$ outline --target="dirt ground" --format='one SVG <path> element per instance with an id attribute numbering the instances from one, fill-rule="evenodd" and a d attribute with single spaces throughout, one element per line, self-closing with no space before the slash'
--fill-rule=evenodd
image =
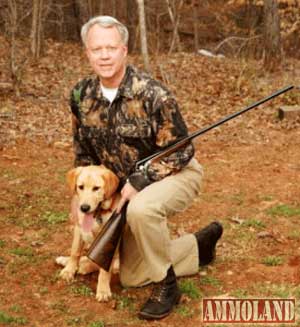
<path id="1" fill-rule="evenodd" d="M 33 91 L 34 96 L 30 95 L 25 86 L 24 97 L 16 99 L 11 92 L 1 98 L 1 107 L 19 109 L 16 139 L 11 143 L 3 144 L 0 155 L 0 326 L 52 327 L 65 326 L 100 327 L 107 326 L 202 326 L 201 311 L 203 298 L 211 297 L 258 298 L 300 298 L 300 231 L 299 227 L 300 211 L 300 135 L 299 124 L 295 118 L 280 121 L 275 117 L 280 104 L 297 104 L 299 97 L 297 89 L 238 119 L 204 135 L 195 141 L 197 157 L 206 170 L 202 192 L 191 207 L 184 212 L 170 219 L 170 229 L 173 237 L 196 231 L 217 218 L 224 226 L 224 233 L 217 250 L 217 259 L 212 265 L 199 269 L 199 274 L 178 280 L 185 297 L 171 315 L 161 321 L 141 322 L 137 317 L 138 310 L 151 291 L 151 287 L 135 289 L 123 289 L 116 274 L 113 279 L 114 299 L 107 303 L 98 303 L 95 299 L 97 275 L 78 276 L 73 284 L 68 284 L 58 278 L 60 267 L 54 263 L 56 256 L 69 253 L 72 234 L 68 217 L 70 195 L 65 184 L 65 173 L 72 167 L 73 157 L 66 99 L 53 103 L 53 96 L 58 88 L 47 89 L 51 96 L 40 93 L 45 87 Z M 191 65 L 190 57 L 181 55 L 164 62 L 163 70 L 157 68 L 156 75 L 171 82 L 191 131 L 213 122 L 227 114 L 233 112 L 287 84 L 299 83 L 299 62 L 292 61 L 286 65 L 286 69 L 274 75 L 261 73 L 258 63 L 219 62 L 196 57 L 189 72 L 186 67 Z M 60 75 L 68 76 L 66 72 L 75 62 L 70 50 L 71 59 L 62 71 L 40 73 L 49 63 L 35 67 L 39 81 L 52 79 L 53 85 L 59 85 Z M 64 96 L 82 72 L 76 63 L 76 72 L 59 89 Z M 184 69 L 178 72 L 173 69 L 179 62 Z M 53 51 L 59 52 L 59 45 Z M 52 109 L 56 118 L 51 117 Z M 193 72 L 193 67 L 201 67 Z"/>

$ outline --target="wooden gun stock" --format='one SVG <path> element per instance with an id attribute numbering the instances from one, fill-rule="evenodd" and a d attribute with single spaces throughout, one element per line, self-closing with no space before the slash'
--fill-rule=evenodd
<path id="1" fill-rule="evenodd" d="M 117 248 L 119 244 L 124 227 L 126 223 L 126 213 L 127 203 L 126 203 L 119 214 L 114 211 L 112 215 L 107 222 L 106 222 L 101 230 L 94 240 L 92 244 L 88 250 L 87 257 L 94 262 L 104 270 L 109 271 L 111 264 Z"/>

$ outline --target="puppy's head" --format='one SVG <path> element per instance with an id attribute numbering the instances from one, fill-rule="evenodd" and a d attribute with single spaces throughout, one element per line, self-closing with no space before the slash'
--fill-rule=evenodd
<path id="1" fill-rule="evenodd" d="M 116 192 L 119 182 L 118 177 L 111 171 L 102 165 L 100 166 L 94 166 L 78 167 L 71 170 L 67 173 L 67 182 L 72 192 L 76 197 L 78 201 L 78 205 L 81 212 L 86 213 L 93 213 L 97 208 L 99 204 L 107 200 L 110 200 L 111 196 Z"/>

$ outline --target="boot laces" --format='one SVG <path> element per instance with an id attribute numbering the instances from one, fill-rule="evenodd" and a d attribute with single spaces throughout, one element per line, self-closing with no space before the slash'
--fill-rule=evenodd
<path id="1" fill-rule="evenodd" d="M 160 283 L 153 288 L 152 293 L 150 297 L 151 300 L 155 302 L 163 302 L 164 300 L 167 296 L 168 289 L 167 286 L 164 281 Z"/>

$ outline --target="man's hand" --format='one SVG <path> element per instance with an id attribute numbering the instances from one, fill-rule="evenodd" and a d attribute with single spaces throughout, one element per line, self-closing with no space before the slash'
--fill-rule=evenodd
<path id="1" fill-rule="evenodd" d="M 128 181 L 124 186 L 121 191 L 121 198 L 117 208 L 117 213 L 121 213 L 120 212 L 123 206 L 126 202 L 131 200 L 138 192 Z"/>

